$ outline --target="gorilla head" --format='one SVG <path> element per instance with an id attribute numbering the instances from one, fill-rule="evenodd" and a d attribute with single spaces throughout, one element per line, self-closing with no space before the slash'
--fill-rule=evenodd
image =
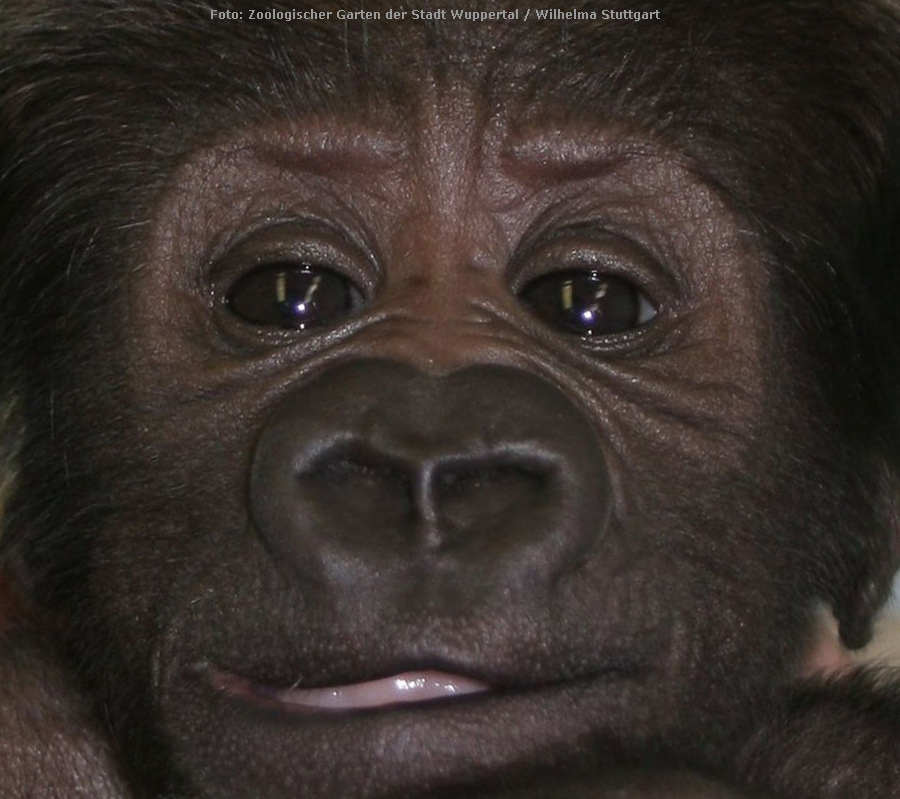
<path id="1" fill-rule="evenodd" d="M 550 797 L 562 774 L 581 774 L 601 797 L 607 769 L 633 763 L 694 768 L 738 780 L 742 754 L 788 703 L 817 606 L 832 607 L 846 645 L 862 646 L 897 562 L 898 379 L 900 240 L 900 22 L 883 2 L 662 2 L 660 19 L 609 19 L 586 3 L 563 19 L 441 19 L 438 6 L 409 6 L 402 22 L 377 3 L 353 20 L 325 2 L 293 19 L 258 19 L 241 3 L 226 20 L 196 2 L 47 2 L 6 9 L 0 39 L 0 325 L 7 394 L 17 409 L 7 440 L 18 468 L 3 539 L 3 566 L 52 628 L 63 665 L 100 716 L 137 795 L 193 797 L 391 797 L 490 786 L 540 785 Z M 668 796 L 707 796 L 671 781 Z M 810 762 L 827 778 L 831 755 Z M 790 784 L 763 773 L 758 785 Z"/>

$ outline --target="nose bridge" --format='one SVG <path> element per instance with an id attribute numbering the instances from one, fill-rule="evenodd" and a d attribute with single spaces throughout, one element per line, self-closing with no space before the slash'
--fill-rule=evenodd
<path id="1" fill-rule="evenodd" d="M 498 357 L 508 353 L 508 345 L 504 340 L 503 322 L 493 319 L 482 321 L 439 321 L 408 318 L 383 323 L 372 339 L 372 351 L 377 357 L 405 364 L 426 375 L 437 377 L 445 376 L 475 364 L 496 361 Z"/>
<path id="2" fill-rule="evenodd" d="M 463 368 L 496 360 L 497 352 L 508 352 L 511 331 L 500 308 L 508 301 L 508 291 L 501 276 L 488 269 L 472 263 L 455 263 L 448 260 L 434 260 L 423 264 L 420 270 L 394 279 L 380 298 L 381 319 L 370 328 L 370 352 L 378 358 L 406 363 L 425 373 L 445 375 Z"/>
<path id="3" fill-rule="evenodd" d="M 379 357 L 407 362 L 424 370 L 444 373 L 481 361 L 480 352 L 489 341 L 491 332 L 499 327 L 498 316 L 487 309 L 507 300 L 508 290 L 503 279 L 508 253 L 496 242 L 505 240 L 496 229 L 497 221 L 489 211 L 473 175 L 458 166 L 466 161 L 454 145 L 451 157 L 433 142 L 434 149 L 413 184 L 408 213 L 401 213 L 383 254 L 391 265 L 378 303 L 383 313 L 377 332 Z M 436 143 L 442 139 L 435 133 Z"/>

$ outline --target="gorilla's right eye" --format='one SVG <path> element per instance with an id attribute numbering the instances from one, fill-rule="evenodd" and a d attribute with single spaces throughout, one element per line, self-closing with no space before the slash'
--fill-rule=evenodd
<path id="1" fill-rule="evenodd" d="M 256 325 L 298 330 L 305 330 L 332 324 L 361 307 L 364 298 L 361 290 L 347 278 L 327 268 L 312 263 L 278 262 L 263 265 L 246 274 L 235 282 L 226 295 L 227 307 L 239 318 Z"/>

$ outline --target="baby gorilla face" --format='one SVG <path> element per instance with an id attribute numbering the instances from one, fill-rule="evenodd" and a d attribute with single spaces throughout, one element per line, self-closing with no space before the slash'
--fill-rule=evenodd
<path id="1" fill-rule="evenodd" d="M 216 796 L 282 796 L 296 781 L 311 796 L 349 795 L 370 779 L 377 791 L 404 795 L 420 786 L 476 783 L 526 764 L 538 774 L 564 763 L 576 772 L 594 761 L 599 741 L 639 754 L 649 739 L 695 753 L 707 745 L 713 718 L 743 730 L 748 709 L 791 669 L 807 620 L 805 575 L 790 568 L 782 541 L 808 546 L 807 525 L 834 507 L 810 481 L 808 455 L 819 444 L 781 399 L 783 388 L 766 359 L 768 278 L 741 237 L 739 220 L 706 184 L 654 141 L 582 116 L 562 131 L 555 117 L 521 119 L 527 110 L 513 103 L 489 113 L 476 87 L 460 80 L 409 97 L 415 116 L 385 109 L 335 118 L 319 111 L 242 132 L 189 156 L 162 197 L 145 255 L 113 317 L 128 379 L 130 451 L 103 486 L 110 514 L 95 524 L 108 569 L 94 578 L 115 600 L 98 608 L 111 661 L 145 675 L 131 683 L 158 716 L 154 734 L 173 743 L 178 770 Z M 733 691 L 711 694 L 704 663 L 732 676 Z M 128 591 L 138 571 L 142 582 L 165 590 Z M 122 690 L 122 674 L 111 670 L 110 695 Z M 149 506 L 140 482 L 160 485 Z M 124 629 L 143 649 L 120 647 Z M 148 548 L 135 567 L 134 542 Z"/>
<path id="2" fill-rule="evenodd" d="M 796 9 L 741 3 L 702 16 L 671 1 L 665 25 L 580 19 L 571 24 L 351 24 L 202 20 L 185 5 L 130 3 L 130 21 L 77 9 L 27 10 L 1 41 L 0 102 L 11 109 L 0 187 L 9 187 L 6 270 L 21 302 L 7 304 L 25 432 L 2 558 L 43 613 L 57 620 L 61 669 L 104 715 L 98 734 L 116 740 L 126 778 L 141 796 L 200 797 L 562 796 L 725 797 L 729 789 L 680 767 L 778 788 L 757 773 L 787 709 L 815 607 L 832 606 L 846 642 L 861 643 L 892 574 L 891 461 L 870 439 L 886 374 L 860 366 L 875 329 L 887 350 L 889 314 L 875 314 L 889 276 L 885 216 L 856 171 L 876 160 L 874 143 L 800 182 L 790 169 L 854 146 L 845 130 L 887 131 L 872 108 L 896 108 L 900 65 L 887 46 L 846 51 L 820 29 L 896 42 L 882 10 Z M 827 97 L 847 81 L 840 120 L 820 120 L 820 73 L 838 60 L 892 101 L 858 98 L 860 80 L 834 68 Z M 847 366 L 847 380 L 824 380 L 823 352 Z"/>

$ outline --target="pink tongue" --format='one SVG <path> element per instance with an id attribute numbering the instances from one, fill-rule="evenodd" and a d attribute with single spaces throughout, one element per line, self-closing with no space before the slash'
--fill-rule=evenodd
<path id="1" fill-rule="evenodd" d="M 274 696 L 279 702 L 309 708 L 343 710 L 370 708 L 393 704 L 419 702 L 487 691 L 489 686 L 472 679 L 436 671 L 413 671 L 374 681 L 316 689 L 290 689 L 277 692 Z"/>

